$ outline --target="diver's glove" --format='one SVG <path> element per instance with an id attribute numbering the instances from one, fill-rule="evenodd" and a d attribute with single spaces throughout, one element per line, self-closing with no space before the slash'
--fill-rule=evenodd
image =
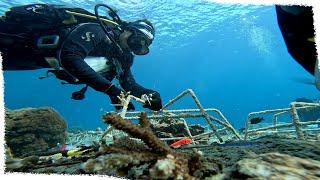
<path id="1" fill-rule="evenodd" d="M 154 111 L 159 111 L 162 107 L 162 101 L 159 93 L 155 91 L 145 94 L 141 95 L 143 96 L 140 98 L 145 100 L 145 105 L 144 103 L 143 107 L 146 108 L 150 109 Z"/>
<path id="2" fill-rule="evenodd" d="M 121 104 L 121 102 L 119 98 L 117 97 L 120 96 L 121 90 L 115 86 L 113 85 L 111 85 L 105 92 L 109 97 L 116 110 L 119 110 L 123 108 Z M 129 102 L 127 110 L 135 110 L 135 109 L 134 105 L 130 102 Z"/>

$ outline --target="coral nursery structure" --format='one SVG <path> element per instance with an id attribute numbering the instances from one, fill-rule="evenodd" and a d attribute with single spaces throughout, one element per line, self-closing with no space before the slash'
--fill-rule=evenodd
<path id="1" fill-rule="evenodd" d="M 152 131 L 148 120 L 145 113 L 141 113 L 140 118 L 140 124 L 134 124 L 129 121 L 122 119 L 120 115 L 110 114 L 103 116 L 103 121 L 111 125 L 115 128 L 124 131 L 132 137 L 142 140 L 143 144 L 138 143 L 129 138 L 122 139 L 121 143 L 129 144 L 132 146 L 120 146 L 116 143 L 111 145 L 101 145 L 99 152 L 99 157 L 87 161 L 83 166 L 84 171 L 88 173 L 106 173 L 110 175 L 129 177 L 131 173 L 132 177 L 132 169 L 143 168 L 139 166 L 147 166 L 143 173 L 139 175 L 135 173 L 133 178 L 156 178 L 165 179 L 169 178 L 180 179 L 192 179 L 193 177 L 202 178 L 216 174 L 221 171 L 221 166 L 212 159 L 211 160 L 202 158 L 200 153 L 195 150 L 193 153 L 179 153 L 175 152 L 166 144 L 155 136 Z M 203 164 L 207 164 L 210 163 L 210 166 L 203 166 Z"/>

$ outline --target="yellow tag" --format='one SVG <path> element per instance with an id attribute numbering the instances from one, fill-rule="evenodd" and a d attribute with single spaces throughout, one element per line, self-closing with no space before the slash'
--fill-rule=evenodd
<path id="1" fill-rule="evenodd" d="M 93 150 L 91 149 L 87 149 L 83 150 L 77 149 L 73 149 L 75 150 L 70 150 L 67 152 L 67 156 L 73 156 L 80 155 L 87 152 Z"/>
<path id="2" fill-rule="evenodd" d="M 306 39 L 310 42 L 315 42 L 315 37 L 311 37 L 311 38 Z"/>
<path id="3" fill-rule="evenodd" d="M 78 152 L 79 154 L 79 150 L 77 149 L 73 150 L 69 150 L 67 153 L 67 156 L 73 156 L 77 154 Z"/>

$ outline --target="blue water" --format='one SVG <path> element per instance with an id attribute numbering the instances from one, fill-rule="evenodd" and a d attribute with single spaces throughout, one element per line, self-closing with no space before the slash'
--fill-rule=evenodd
<path id="1" fill-rule="evenodd" d="M 287 52 L 284 42 L 277 24 L 274 6 L 265 6 L 233 4 L 218 4 L 207 1 L 184 0 L 168 1 L 119 0 L 107 1 L 97 1 L 87 0 L 69 1 L 53 0 L 49 1 L 5 0 L 0 2 L 0 11 L 2 15 L 10 6 L 39 2 L 73 5 L 92 11 L 95 3 L 107 3 L 117 9 L 122 19 L 133 20 L 146 17 L 156 26 L 156 37 L 150 52 L 147 56 L 136 56 L 132 70 L 137 82 L 146 87 L 160 91 L 164 104 L 187 88 L 193 89 L 204 107 L 212 107 L 220 109 L 233 125 L 238 128 L 242 127 L 249 112 L 275 108 L 281 108 L 288 107 L 289 103 L 300 97 L 304 97 L 312 99 L 319 98 L 319 94 L 314 86 L 297 82 L 298 80 L 313 81 L 313 77 L 298 65 Z M 65 118 L 70 128 L 94 129 L 99 126 L 106 127 L 100 120 L 104 112 L 113 110 L 108 97 L 91 89 L 87 92 L 85 101 L 75 101 L 70 99 L 71 93 L 81 88 L 83 86 L 61 85 L 59 81 L 53 78 L 40 80 L 37 78 L 45 74 L 45 70 L 37 70 L 35 71 L 16 71 L 4 72 L 4 95 L 5 106 L 10 109 L 49 106 L 54 108 Z M 174 105 L 175 109 L 196 107 L 189 97 Z M 140 105 L 136 104 L 136 108 L 141 109 Z"/>

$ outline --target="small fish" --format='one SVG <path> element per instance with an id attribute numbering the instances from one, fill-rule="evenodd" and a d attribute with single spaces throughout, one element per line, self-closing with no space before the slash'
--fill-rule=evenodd
<path id="1" fill-rule="evenodd" d="M 254 117 L 256 118 L 251 118 L 250 121 L 251 124 L 257 124 L 263 121 L 265 119 L 262 117 Z"/>
<path id="2" fill-rule="evenodd" d="M 170 148 L 178 148 L 185 145 L 190 144 L 188 143 L 192 142 L 192 139 L 188 138 L 185 138 L 181 139 L 177 141 L 176 141 L 168 146 L 172 147 Z"/>

